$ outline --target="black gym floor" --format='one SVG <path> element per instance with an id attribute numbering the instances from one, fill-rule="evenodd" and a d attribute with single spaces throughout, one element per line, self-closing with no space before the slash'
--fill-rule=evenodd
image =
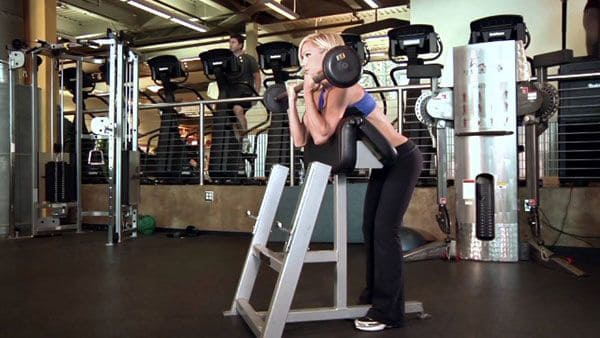
<path id="1" fill-rule="evenodd" d="M 205 234 L 195 238 L 173 239 L 160 234 L 140 238 L 115 247 L 106 247 L 104 231 L 82 234 L 67 234 L 57 237 L 0 241 L 0 337 L 227 337 L 253 337 L 241 318 L 223 317 L 221 313 L 230 306 L 250 238 L 244 235 Z M 600 259 L 580 260 L 581 266 L 592 276 L 579 278 L 529 262 L 510 264 L 436 261 L 408 263 L 406 267 L 407 298 L 424 301 L 425 310 L 433 316 L 428 320 L 409 320 L 407 327 L 376 333 L 359 332 L 354 329 L 350 320 L 288 324 L 283 337 L 600 337 Z M 294 307 L 325 306 L 331 305 L 333 270 L 332 265 L 320 264 L 304 268 Z M 361 245 L 349 245 L 349 300 L 354 301 L 362 286 L 364 258 Z M 266 309 L 276 275 L 265 269 L 261 274 L 252 302 L 257 309 Z"/>

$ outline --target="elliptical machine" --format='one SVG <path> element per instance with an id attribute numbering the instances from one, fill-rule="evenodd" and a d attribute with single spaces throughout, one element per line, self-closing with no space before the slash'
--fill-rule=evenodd
<path id="1" fill-rule="evenodd" d="M 400 65 L 390 70 L 390 76 L 394 85 L 398 87 L 398 82 L 395 76 L 396 72 L 406 71 L 410 86 L 419 84 L 421 79 L 430 78 L 431 74 L 427 72 L 419 73 L 423 68 L 413 66 L 422 66 L 427 62 L 436 60 L 443 53 L 443 45 L 432 25 L 419 24 L 400 27 L 388 31 L 389 47 L 388 55 L 391 61 Z M 403 132 L 417 144 L 423 155 L 423 171 L 418 184 L 428 186 L 435 186 L 435 161 L 434 157 L 435 151 L 430 131 L 428 127 L 420 122 L 415 114 L 414 107 L 417 99 L 421 94 L 421 89 L 409 89 L 405 91 L 406 97 L 405 109 L 402 113 Z M 421 57 L 422 55 L 434 55 L 428 58 Z"/>
<path id="2" fill-rule="evenodd" d="M 187 151 L 189 147 L 179 134 L 179 128 L 181 121 L 178 111 L 172 107 L 161 109 L 161 118 L 156 155 L 152 160 L 149 156 L 144 163 L 143 174 L 148 177 L 154 177 L 155 183 L 177 184 L 198 183 L 199 170 L 190 163 L 191 159 L 197 161 L 197 156 L 189 156 L 189 154 L 197 154 L 199 151 Z M 172 103 L 176 102 L 175 92 L 184 89 L 193 91 L 200 101 L 202 96 L 195 90 L 181 85 L 188 80 L 188 73 L 183 70 L 178 59 L 171 55 L 161 55 L 148 60 L 151 71 L 152 80 L 158 85 L 163 87 L 157 93 L 165 103 Z"/>
<path id="3" fill-rule="evenodd" d="M 245 169 L 243 157 L 243 145 L 236 135 L 234 126 L 237 122 L 237 118 L 229 108 L 229 103 L 219 103 L 213 112 L 212 137 L 210 152 L 210 160 L 208 166 L 208 171 L 211 183 L 239 183 L 245 175 Z M 239 68 L 235 60 L 234 54 L 228 49 L 215 49 L 198 54 L 204 65 L 204 74 L 211 80 L 216 80 L 219 90 L 219 98 L 226 98 L 226 94 L 228 89 L 231 84 L 228 82 L 226 74 L 239 72 Z"/>
<path id="4" fill-rule="evenodd" d="M 296 75 L 300 68 L 298 58 L 298 51 L 297 47 L 291 43 L 282 41 L 266 43 L 256 47 L 258 56 L 260 69 L 263 74 L 270 77 L 265 78 L 264 82 L 265 88 L 269 87 L 268 83 L 275 82 L 272 86 L 281 86 L 285 91 L 285 81 L 292 79 L 303 79 Z M 265 176 L 269 177 L 271 169 L 275 164 L 279 164 L 290 167 L 292 162 L 290 158 L 291 137 L 289 131 L 289 124 L 287 113 L 275 113 L 269 110 L 270 121 L 270 125 L 268 129 L 268 145 L 266 153 L 265 168 Z M 304 164 L 302 160 L 302 154 L 296 152 L 293 159 L 295 176 L 302 177 L 304 170 Z"/>

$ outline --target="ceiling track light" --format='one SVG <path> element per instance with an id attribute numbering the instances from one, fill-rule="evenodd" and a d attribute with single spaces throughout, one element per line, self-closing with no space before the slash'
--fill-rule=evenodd
<path id="1" fill-rule="evenodd" d="M 177 18 L 174 17 L 170 19 L 170 20 L 181 25 L 197 31 L 200 32 L 204 33 L 205 32 L 208 30 L 207 27 L 197 24 L 196 24 Z"/>
<path id="2" fill-rule="evenodd" d="M 160 17 L 171 21 L 178 24 L 186 27 L 193 30 L 203 33 L 208 31 L 208 27 L 196 22 L 200 19 L 193 17 L 189 17 L 182 15 L 178 15 L 166 12 L 160 9 L 155 5 L 151 3 L 146 0 L 125 0 L 128 4 Z"/>
<path id="3" fill-rule="evenodd" d="M 278 2 L 277 2 L 273 0 L 263 0 L 264 5 L 274 11 L 290 20 L 295 20 L 299 18 L 300 16 L 295 12 L 284 6 Z"/>
<path id="4" fill-rule="evenodd" d="M 127 1 L 128 4 L 138 8 L 155 15 L 165 19 L 169 19 L 172 17 L 166 13 L 142 3 L 137 1 Z"/>
<path id="5" fill-rule="evenodd" d="M 379 8 L 379 5 L 373 0 L 364 0 L 364 1 L 370 8 L 374 9 Z"/>

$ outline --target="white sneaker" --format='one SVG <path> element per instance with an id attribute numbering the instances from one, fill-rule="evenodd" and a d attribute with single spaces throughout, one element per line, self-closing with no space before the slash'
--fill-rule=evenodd
<path id="1" fill-rule="evenodd" d="M 363 331 L 371 331 L 369 332 L 381 331 L 385 329 L 387 324 L 379 322 L 375 320 L 365 316 L 365 317 L 358 318 L 354 320 L 354 324 L 356 329 Z"/>

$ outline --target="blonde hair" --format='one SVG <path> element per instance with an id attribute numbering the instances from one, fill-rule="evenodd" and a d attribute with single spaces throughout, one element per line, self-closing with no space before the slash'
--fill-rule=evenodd
<path id="1" fill-rule="evenodd" d="M 340 34 L 336 33 L 327 33 L 317 32 L 308 35 L 302 39 L 299 45 L 298 51 L 299 55 L 299 60 L 302 61 L 302 49 L 305 43 L 309 42 L 313 43 L 317 47 L 326 51 L 334 47 L 339 46 L 344 46 L 345 44 Z"/>

